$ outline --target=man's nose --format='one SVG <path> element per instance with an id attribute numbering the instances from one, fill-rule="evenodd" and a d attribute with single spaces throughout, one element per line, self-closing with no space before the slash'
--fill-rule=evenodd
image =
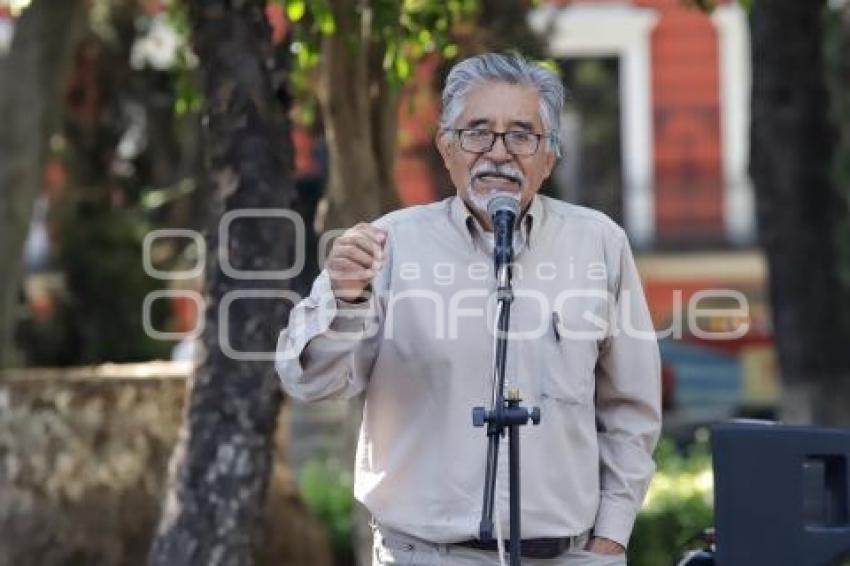
<path id="1" fill-rule="evenodd" d="M 506 146 L 505 137 L 503 136 L 496 136 L 493 145 L 485 155 L 491 160 L 495 162 L 505 162 L 513 159 L 513 155 L 508 150 Z"/>

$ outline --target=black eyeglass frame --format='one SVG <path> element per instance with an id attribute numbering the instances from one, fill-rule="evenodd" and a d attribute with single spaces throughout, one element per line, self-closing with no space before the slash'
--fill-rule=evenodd
<path id="1" fill-rule="evenodd" d="M 551 132 L 546 132 L 539 134 L 533 132 L 510 130 L 509 131 L 497 132 L 481 128 L 451 128 L 444 131 L 456 133 L 461 147 L 465 151 L 476 154 L 483 154 L 491 151 L 495 144 L 497 139 L 501 137 L 506 150 L 513 155 L 525 157 L 535 155 L 539 149 L 541 140 L 545 137 L 549 136 Z M 492 137 L 489 146 L 481 150 L 470 150 L 464 146 L 463 132 L 474 131 L 484 133 L 489 133 Z M 533 150 L 528 153 L 518 153 L 512 150 L 508 143 L 508 136 L 511 134 L 519 134 L 532 136 L 537 140 Z"/>

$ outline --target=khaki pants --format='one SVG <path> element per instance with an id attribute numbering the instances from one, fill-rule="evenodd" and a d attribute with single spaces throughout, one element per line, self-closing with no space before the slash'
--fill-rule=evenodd
<path id="1" fill-rule="evenodd" d="M 376 524 L 374 527 L 373 566 L 499 566 L 498 553 L 448 544 L 432 543 Z M 576 537 L 574 546 L 577 550 L 569 550 L 559 557 L 551 559 L 538 559 L 522 558 L 521 562 L 523 566 L 626 566 L 625 556 L 600 555 L 581 550 L 586 542 L 587 535 Z M 509 558 L 505 555 L 505 564 L 509 564 Z"/>

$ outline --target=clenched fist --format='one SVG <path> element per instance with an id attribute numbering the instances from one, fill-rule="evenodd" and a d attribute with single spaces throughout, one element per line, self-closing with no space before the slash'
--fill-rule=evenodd
<path id="1" fill-rule="evenodd" d="M 336 298 L 340 300 L 351 302 L 362 298 L 363 291 L 371 282 L 380 267 L 383 260 L 383 246 L 386 240 L 387 232 L 366 223 L 359 223 L 347 231 L 335 240 L 325 265 L 330 276 L 332 289 Z"/>

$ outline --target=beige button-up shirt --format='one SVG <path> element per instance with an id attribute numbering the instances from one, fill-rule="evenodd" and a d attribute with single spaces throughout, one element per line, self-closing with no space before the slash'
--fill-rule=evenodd
<path id="1" fill-rule="evenodd" d="M 368 302 L 352 305 L 335 301 L 327 272 L 320 273 L 309 296 L 295 307 L 278 343 L 276 366 L 287 394 L 306 401 L 353 396 L 365 390 L 366 399 L 356 458 L 355 495 L 383 525 L 435 542 L 454 542 L 477 537 L 482 505 L 486 447 L 485 429 L 472 427 L 472 407 L 489 405 L 491 399 L 495 293 L 491 245 L 461 200 L 453 196 L 441 202 L 394 211 L 373 223 L 388 231 L 384 262 L 373 283 L 374 294 Z M 522 534 L 523 538 L 573 536 L 590 530 L 625 545 L 654 470 L 652 455 L 660 430 L 660 368 L 657 342 L 630 248 L 623 230 L 601 213 L 537 195 L 520 223 L 513 279 L 514 292 L 507 366 L 508 387 L 519 387 L 525 407 L 540 406 L 542 423 L 521 427 Z M 505 537 L 509 536 L 507 442 L 500 449 L 497 498 Z"/>

